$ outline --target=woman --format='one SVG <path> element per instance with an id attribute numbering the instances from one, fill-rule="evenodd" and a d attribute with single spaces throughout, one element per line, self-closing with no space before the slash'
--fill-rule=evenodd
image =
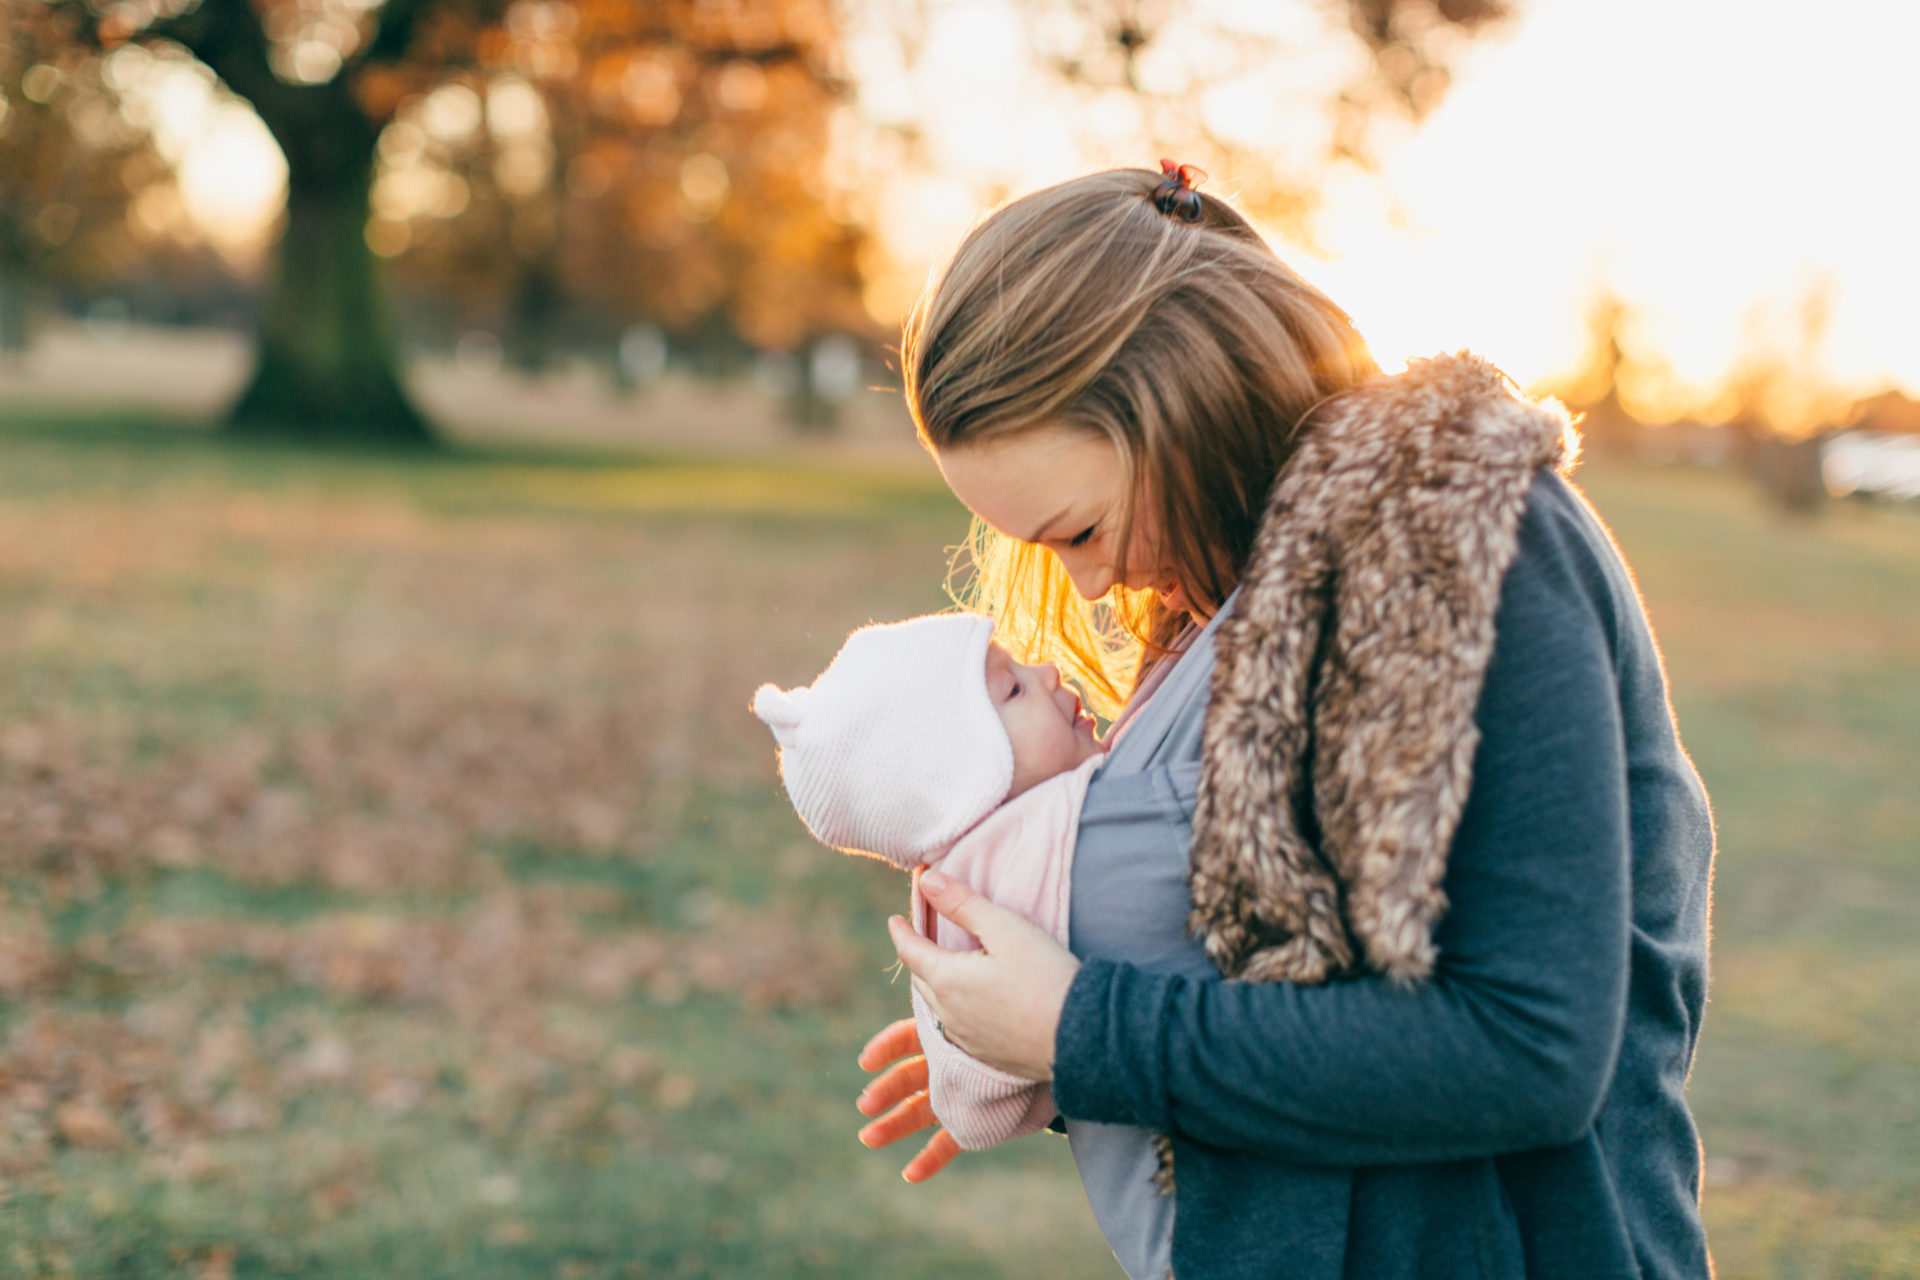
<path id="1" fill-rule="evenodd" d="M 1683 1093 L 1704 1002 L 1712 828 L 1703 791 L 1678 742 L 1656 649 L 1628 573 L 1598 520 L 1556 470 L 1572 463 L 1565 418 L 1519 399 L 1483 361 L 1449 356 L 1382 378 L 1344 314 L 1285 267 L 1237 213 L 1169 173 L 1098 173 L 1016 201 L 977 227 L 909 323 L 904 362 L 915 421 L 953 490 L 979 517 L 979 595 L 1025 660 L 1055 660 L 1111 705 L 1130 692 L 1110 759 L 1088 794 L 1076 856 L 1070 954 L 1024 921 L 932 875 L 923 886 L 933 906 L 982 939 L 984 952 L 949 955 L 894 920 L 894 944 L 952 1041 L 994 1066 L 1051 1084 L 1097 1217 L 1130 1276 L 1181 1276 L 1706 1276 L 1709 1264 L 1697 1210 L 1699 1146 Z M 921 1065 L 909 1058 L 868 1087 L 864 1140 L 879 1146 L 931 1125 Z M 880 1033 L 861 1059 L 872 1070 L 916 1051 L 910 1021 Z M 1139 639 L 1138 688 L 1117 678 L 1115 633 Z M 907 1173 L 930 1177 L 954 1152 L 938 1132 Z M 1171 1140 L 1172 1195 L 1153 1188 L 1155 1133 Z"/>

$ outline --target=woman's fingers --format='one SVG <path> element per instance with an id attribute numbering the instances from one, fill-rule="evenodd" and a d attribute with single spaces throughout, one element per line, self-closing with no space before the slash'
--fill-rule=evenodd
<path id="1" fill-rule="evenodd" d="M 1050 1080 L 1058 1024 L 1080 962 L 1045 930 L 1016 913 L 992 903 L 961 882 L 929 870 L 918 880 L 924 897 L 942 915 L 976 936 L 982 945 L 978 950 L 946 951 L 917 933 L 898 915 L 888 920 L 891 941 L 913 977 L 914 993 L 954 1047 L 987 1064 L 1032 1081 Z"/>
<path id="2" fill-rule="evenodd" d="M 902 916 L 890 916 L 887 923 L 891 940 L 901 961 L 916 978 L 932 979 L 955 954 L 940 947 L 933 941 L 918 934 Z"/>
<path id="3" fill-rule="evenodd" d="M 934 1176 L 960 1153 L 957 1143 L 945 1129 L 937 1130 L 925 1147 L 909 1163 L 903 1171 L 903 1177 L 910 1183 L 922 1182 Z"/>
<path id="4" fill-rule="evenodd" d="M 926 1092 L 919 1092 L 909 1096 L 891 1111 L 868 1124 L 859 1131 L 859 1140 L 868 1147 L 875 1148 L 888 1145 L 922 1129 L 938 1123 Z"/>
<path id="5" fill-rule="evenodd" d="M 865 1115 L 876 1116 L 916 1093 L 927 1091 L 929 1084 L 928 1069 L 925 1057 L 916 1056 L 897 1063 L 882 1075 L 869 1083 L 856 1101 L 857 1108 Z"/>
<path id="6" fill-rule="evenodd" d="M 860 1052 L 857 1059 L 858 1065 L 869 1072 L 876 1071 L 899 1059 L 922 1052 L 915 1020 L 907 1018 L 891 1024 L 874 1036 Z"/>
<path id="7" fill-rule="evenodd" d="M 937 871 L 922 872 L 920 883 L 922 894 L 939 914 L 981 939 L 984 949 L 991 951 L 986 939 L 1008 918 L 1025 923 L 1024 919 L 987 899 L 967 884 Z"/>

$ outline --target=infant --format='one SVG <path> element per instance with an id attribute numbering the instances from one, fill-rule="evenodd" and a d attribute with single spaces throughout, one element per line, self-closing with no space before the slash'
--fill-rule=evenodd
<path id="1" fill-rule="evenodd" d="M 977 938 L 928 910 L 918 891 L 918 870 L 933 865 L 1067 942 L 1071 863 L 1081 805 L 1103 749 L 1076 693 L 1061 684 L 1054 667 L 1017 665 L 992 639 L 992 621 L 976 613 L 934 615 L 857 630 L 812 686 L 783 692 L 770 684 L 758 689 L 752 706 L 779 743 L 782 778 L 794 807 L 816 839 L 844 851 L 871 854 L 915 872 L 912 900 L 915 927 L 948 949 L 978 948 Z M 962 1149 L 978 1149 L 1044 1128 L 1056 1114 L 1049 1087 L 982 1064 L 947 1041 L 916 991 L 912 996 L 934 1113 Z"/>

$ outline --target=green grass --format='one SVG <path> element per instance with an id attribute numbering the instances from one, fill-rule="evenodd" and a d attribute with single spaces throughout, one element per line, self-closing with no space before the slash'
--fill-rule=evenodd
<path id="1" fill-rule="evenodd" d="M 906 1004 L 880 924 L 903 889 L 887 868 L 813 847 L 779 794 L 765 732 L 744 710 L 756 683 L 808 679 L 854 624 L 939 607 L 946 549 L 965 519 L 928 469 L 488 454 L 381 455 L 218 440 L 175 424 L 107 418 L 0 423 L 0 1018 L 0 1274 L 28 1276 L 1113 1276 L 1062 1142 L 1041 1138 L 961 1162 L 926 1189 L 898 1181 L 903 1156 L 858 1147 L 854 1050 Z M 1894 1276 L 1920 1272 L 1920 1034 L 1912 1027 L 1920 932 L 1920 519 L 1903 511 L 1840 509 L 1814 524 L 1773 517 L 1732 477 L 1591 467 L 1580 475 L 1634 564 L 1666 655 L 1684 738 L 1712 793 L 1718 826 L 1713 997 L 1691 1093 L 1710 1161 L 1705 1210 L 1723 1277 Z"/>

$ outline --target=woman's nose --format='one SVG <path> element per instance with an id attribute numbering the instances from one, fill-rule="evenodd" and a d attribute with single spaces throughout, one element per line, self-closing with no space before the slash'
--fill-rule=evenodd
<path id="1" fill-rule="evenodd" d="M 1061 563 L 1078 593 L 1086 600 L 1092 601 L 1102 599 L 1111 588 L 1113 580 L 1112 573 L 1108 568 L 1083 561 L 1073 560 L 1062 557 Z"/>

